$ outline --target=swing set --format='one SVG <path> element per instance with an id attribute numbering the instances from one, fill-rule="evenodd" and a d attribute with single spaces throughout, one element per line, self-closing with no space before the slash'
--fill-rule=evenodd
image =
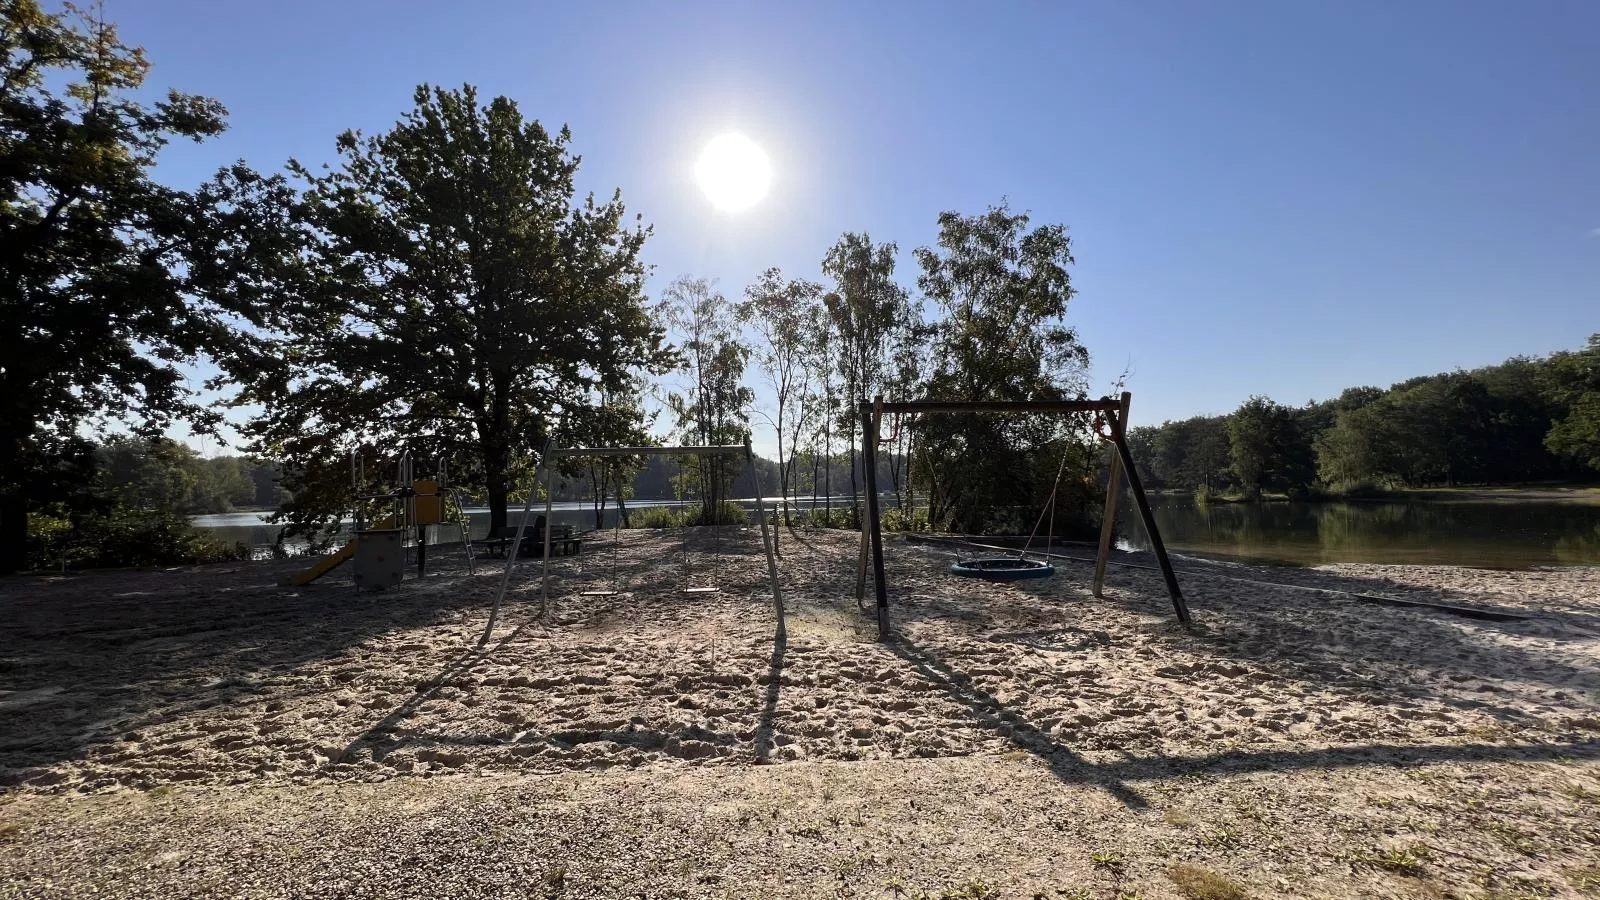
<path id="1" fill-rule="evenodd" d="M 1124 392 L 1117 399 L 1045 401 L 885 401 L 881 395 L 858 403 L 863 431 L 866 519 L 862 532 L 856 592 L 858 602 L 864 601 L 866 575 L 870 564 L 874 577 L 879 640 L 887 640 L 891 632 L 877 477 L 877 449 L 883 413 L 895 414 L 894 429 L 898 435 L 902 415 L 951 413 L 1093 414 L 1097 433 L 1117 450 L 1110 467 L 1105 512 L 1095 570 L 1093 594 L 1100 597 L 1113 536 L 1121 473 L 1126 475 L 1130 491 L 1163 575 L 1178 621 L 1187 628 L 1191 618 L 1126 441 L 1126 420 L 1132 393 Z M 1056 571 L 1050 562 L 1055 503 L 1066 461 L 1064 456 L 1050 495 L 1024 547 L 1015 557 L 997 556 L 960 560 L 949 569 L 953 575 L 996 581 L 1008 581 L 1049 577 Z M 1050 523 L 1043 560 L 1027 560 L 1028 551 L 1048 513 Z"/>

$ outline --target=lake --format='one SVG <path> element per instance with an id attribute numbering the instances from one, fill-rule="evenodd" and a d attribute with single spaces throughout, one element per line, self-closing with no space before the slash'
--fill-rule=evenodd
<path id="1" fill-rule="evenodd" d="M 264 556 L 275 540 L 280 526 L 267 523 L 271 512 L 236 512 L 191 517 L 191 524 L 228 543 L 243 543 L 255 549 L 258 556 Z M 558 524 L 570 524 L 580 529 L 593 528 L 596 515 L 587 501 L 568 501 L 553 503 L 552 520 Z M 490 512 L 486 507 L 468 507 L 470 538 L 477 539 L 486 536 L 489 529 Z M 428 543 L 454 543 L 460 541 L 460 529 L 453 525 L 428 527 Z M 631 513 L 648 507 L 692 505 L 698 501 L 648 501 L 628 504 Z M 508 526 L 515 527 L 521 519 L 521 507 L 515 507 L 508 512 Z M 285 542 L 290 554 L 297 554 L 305 549 L 304 541 Z M 608 506 L 605 518 L 606 528 L 616 523 L 617 511 L 613 506 Z M 809 506 L 811 498 L 807 497 L 799 501 L 791 500 L 791 507 L 802 508 Z M 830 502 L 835 507 L 849 504 L 849 499 L 835 497 Z M 544 508 L 542 502 L 534 508 L 533 515 L 543 515 Z M 733 501 L 752 508 L 754 499 Z M 767 502 L 770 506 L 776 498 L 769 498 Z M 347 520 L 344 527 L 348 529 L 351 523 Z"/>
<path id="2" fill-rule="evenodd" d="M 1298 565 L 1340 563 L 1423 564 L 1508 569 L 1554 566 L 1600 565 L 1600 505 L 1569 502 L 1509 499 L 1482 502 L 1463 500 L 1382 500 L 1198 504 L 1188 496 L 1161 495 L 1152 498 L 1157 524 L 1170 551 L 1241 562 Z M 1134 547 L 1148 547 L 1132 509 L 1123 512 L 1123 532 Z"/>
<path id="3" fill-rule="evenodd" d="M 1158 525 L 1172 552 L 1240 562 L 1304 566 L 1339 562 L 1450 565 L 1511 569 L 1551 566 L 1600 565 L 1600 505 L 1541 500 L 1385 500 L 1198 504 L 1188 496 L 1158 495 L 1152 498 Z M 192 523 L 222 539 L 262 548 L 272 545 L 278 527 L 265 524 L 266 512 L 197 516 Z M 593 510 L 584 502 L 555 503 L 553 520 L 583 528 L 593 527 Z M 1148 548 L 1131 506 L 1122 512 L 1121 532 L 1134 548 Z M 468 508 L 472 538 L 487 534 L 489 515 L 487 508 Z M 459 541 L 459 529 L 450 526 L 429 528 L 429 543 Z M 518 523 L 520 508 L 510 513 L 510 525 Z M 614 523 L 615 509 L 607 509 L 607 525 Z M 848 504 L 849 498 L 834 498 L 834 506 Z"/>

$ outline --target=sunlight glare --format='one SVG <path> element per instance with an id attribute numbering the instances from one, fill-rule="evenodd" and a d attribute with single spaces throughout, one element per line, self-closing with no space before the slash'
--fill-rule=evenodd
<path id="1" fill-rule="evenodd" d="M 727 133 L 718 136 L 707 144 L 695 166 L 696 181 L 714 206 L 727 212 L 736 212 L 752 206 L 766 195 L 772 174 L 768 159 L 759 146 L 741 134 Z"/>

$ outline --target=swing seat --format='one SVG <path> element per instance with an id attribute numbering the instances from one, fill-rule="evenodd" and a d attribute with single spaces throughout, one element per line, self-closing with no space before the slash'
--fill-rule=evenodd
<path id="1" fill-rule="evenodd" d="M 1054 567 L 1048 563 L 1008 557 L 995 557 L 960 560 L 950 566 L 950 570 L 953 575 L 992 581 L 1011 581 L 1051 577 L 1055 572 Z"/>

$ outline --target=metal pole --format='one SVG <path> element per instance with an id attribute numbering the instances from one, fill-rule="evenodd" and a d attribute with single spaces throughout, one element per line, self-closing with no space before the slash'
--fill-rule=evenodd
<path id="1" fill-rule="evenodd" d="M 491 612 L 486 628 L 478 644 L 480 647 L 486 644 L 495 627 L 498 611 L 508 587 L 510 577 L 522 539 L 528 516 L 531 509 L 540 469 L 546 467 L 554 448 L 554 438 L 550 438 L 541 453 L 539 462 L 529 484 L 524 506 L 515 539 L 508 553 L 502 580 L 492 605 Z"/>
<path id="2" fill-rule="evenodd" d="M 880 641 L 887 641 L 890 636 L 889 608 L 879 515 L 879 500 L 877 492 L 877 430 L 874 418 L 874 405 L 863 399 L 859 404 L 864 436 L 864 464 L 865 468 L 867 520 L 863 525 L 864 530 L 870 529 L 870 544 L 872 552 L 876 594 L 877 621 Z M 875 402 L 881 407 L 882 399 L 880 394 Z"/>
<path id="3" fill-rule="evenodd" d="M 542 619 L 546 613 L 548 602 L 549 574 L 551 550 L 551 539 L 553 508 L 554 478 L 555 466 L 545 466 L 546 484 L 546 510 L 544 518 L 544 526 L 542 530 L 543 550 L 541 596 L 539 618 Z M 559 457 L 559 451 L 554 452 Z"/>
<path id="4" fill-rule="evenodd" d="M 1126 440 L 1124 418 L 1113 413 L 1111 417 L 1113 436 L 1129 486 L 1166 583 L 1178 620 L 1186 627 L 1190 625 L 1191 618 L 1155 520 Z"/>
<path id="5" fill-rule="evenodd" d="M 1093 578 L 1092 595 L 1101 599 L 1109 556 L 1114 538 L 1115 524 L 1119 506 L 1121 483 L 1121 456 L 1113 452 L 1108 468 L 1107 487 L 1102 529 Z M 1125 423 L 1131 401 L 1131 393 L 1126 391 L 1121 394 L 1120 417 Z"/>
<path id="6" fill-rule="evenodd" d="M 770 585 L 773 593 L 777 623 L 777 634 L 780 638 L 786 635 L 785 613 L 775 554 L 775 541 L 769 537 L 766 509 L 763 498 L 762 482 L 756 467 L 754 455 L 747 435 L 746 442 L 746 459 L 756 485 L 757 503 L 757 515 L 760 520 Z M 776 532 L 776 519 L 772 530 Z"/>

